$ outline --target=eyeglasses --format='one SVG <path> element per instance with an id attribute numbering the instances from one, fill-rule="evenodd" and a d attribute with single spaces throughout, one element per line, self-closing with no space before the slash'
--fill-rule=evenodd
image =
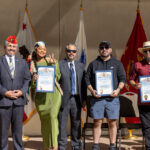
<path id="1" fill-rule="evenodd" d="M 102 46 L 101 45 L 100 50 L 104 50 L 104 49 L 108 50 L 109 48 L 109 46 Z"/>
<path id="2" fill-rule="evenodd" d="M 73 50 L 67 49 L 67 51 L 66 49 L 67 53 L 72 53 L 70 52 L 75 53 L 77 52 L 77 50 Z"/>
<path id="3" fill-rule="evenodd" d="M 145 54 L 149 52 L 150 54 L 150 48 L 149 50 L 145 50 L 143 51 Z"/>

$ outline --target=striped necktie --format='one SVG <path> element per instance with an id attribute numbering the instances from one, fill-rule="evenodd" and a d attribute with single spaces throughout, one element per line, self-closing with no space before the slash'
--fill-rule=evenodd
<path id="1" fill-rule="evenodd" d="M 11 57 L 9 57 L 9 64 L 10 72 L 13 79 L 14 77 L 14 68 L 15 70 L 13 62 Z"/>

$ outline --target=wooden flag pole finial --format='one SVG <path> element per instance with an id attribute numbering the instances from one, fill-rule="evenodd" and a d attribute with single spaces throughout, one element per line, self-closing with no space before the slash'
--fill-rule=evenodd
<path id="1" fill-rule="evenodd" d="M 80 9 L 83 9 L 83 0 L 81 0 L 80 7 Z"/>
<path id="2" fill-rule="evenodd" d="M 138 11 L 140 8 L 140 0 L 138 0 L 137 9 Z"/>
<path id="3" fill-rule="evenodd" d="M 27 9 L 28 5 L 28 0 L 26 0 L 26 4 L 25 8 Z"/>

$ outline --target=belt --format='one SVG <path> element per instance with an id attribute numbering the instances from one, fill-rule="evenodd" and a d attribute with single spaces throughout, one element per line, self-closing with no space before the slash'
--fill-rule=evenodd
<path id="1" fill-rule="evenodd" d="M 75 95 L 70 95 L 73 97 L 79 97 L 79 94 L 73 94 Z"/>

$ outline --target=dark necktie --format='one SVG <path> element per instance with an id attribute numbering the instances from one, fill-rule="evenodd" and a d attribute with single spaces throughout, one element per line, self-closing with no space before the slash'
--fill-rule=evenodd
<path id="1" fill-rule="evenodd" d="M 14 77 L 14 65 L 11 57 L 9 57 L 9 64 L 10 72 L 13 79 Z"/>
<path id="2" fill-rule="evenodd" d="M 70 68 L 71 76 L 71 81 L 72 93 L 74 96 L 75 92 L 75 73 L 73 68 L 73 64 L 71 62 L 70 64 Z"/>

